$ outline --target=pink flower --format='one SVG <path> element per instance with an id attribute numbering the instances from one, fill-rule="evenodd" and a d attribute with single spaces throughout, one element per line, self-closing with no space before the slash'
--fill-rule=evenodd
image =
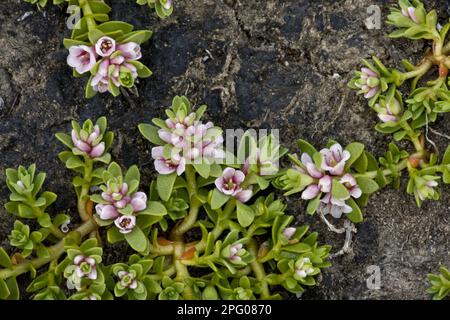
<path id="1" fill-rule="evenodd" d="M 159 174 L 169 174 L 175 172 L 180 176 L 185 170 L 185 166 L 186 162 L 185 159 L 178 154 L 173 154 L 169 160 L 164 157 L 164 147 L 153 147 L 152 150 L 152 158 L 155 159 L 155 168 Z"/>
<path id="2" fill-rule="evenodd" d="M 320 151 L 323 157 L 322 165 L 322 169 L 328 171 L 332 175 L 339 176 L 343 174 L 345 166 L 346 161 L 350 158 L 350 154 L 348 150 L 343 150 L 340 144 L 336 143 L 330 147 L 330 149 L 325 148 Z"/>
<path id="3" fill-rule="evenodd" d="M 97 279 L 97 273 L 95 260 L 93 258 L 84 256 L 82 255 L 77 255 L 74 259 L 74 263 L 76 267 L 75 271 L 78 278 L 81 278 L 86 277 L 93 280 Z"/>
<path id="4" fill-rule="evenodd" d="M 110 37 L 104 36 L 99 39 L 95 45 L 95 49 L 97 54 L 102 57 L 107 57 L 114 53 L 116 50 L 116 41 Z"/>
<path id="5" fill-rule="evenodd" d="M 113 189 L 109 183 L 107 183 L 107 188 L 105 192 L 102 192 L 102 198 L 106 201 L 113 207 L 117 209 L 122 209 L 124 208 L 131 202 L 132 198 L 128 193 L 128 187 L 127 183 L 122 183 L 122 185 L 118 186 L 114 186 L 114 188 Z"/>
<path id="6" fill-rule="evenodd" d="M 378 103 L 374 106 L 374 109 L 378 114 L 379 119 L 384 122 L 395 122 L 399 121 L 399 115 L 400 115 L 402 111 L 402 107 L 400 103 L 397 99 L 393 99 L 388 103 L 383 102 L 385 101 L 381 101 L 381 103 L 382 104 Z"/>
<path id="7" fill-rule="evenodd" d="M 96 212 L 99 216 L 101 220 L 109 220 L 116 219 L 119 215 L 118 211 L 117 210 L 113 205 L 97 204 L 95 208 L 96 210 Z"/>
<path id="8" fill-rule="evenodd" d="M 321 212 L 325 215 L 330 214 L 335 218 L 339 218 L 341 217 L 343 213 L 349 213 L 353 210 L 350 206 L 346 204 L 344 199 L 337 199 L 332 196 L 331 193 L 327 193 L 321 200 L 320 208 Z"/>
<path id="9" fill-rule="evenodd" d="M 99 157 L 104 154 L 105 148 L 105 142 L 97 141 L 100 134 L 100 129 L 97 124 L 93 129 L 93 130 L 87 138 L 82 138 L 77 131 L 73 129 L 71 133 L 72 141 L 75 147 L 82 152 L 86 153 L 90 158 L 95 158 Z"/>
<path id="10" fill-rule="evenodd" d="M 302 169 L 301 171 L 308 174 L 315 179 L 316 183 L 310 184 L 302 193 L 301 197 L 305 200 L 309 200 L 315 198 L 318 194 L 322 192 L 327 193 L 331 191 L 331 184 L 332 180 L 330 176 L 326 175 L 318 169 L 313 162 L 311 158 L 307 153 L 303 153 L 301 157 L 301 161 L 305 168 L 306 168 L 306 172 Z"/>
<path id="11" fill-rule="evenodd" d="M 67 57 L 67 61 L 68 65 L 74 68 L 80 74 L 87 72 L 96 64 L 96 55 L 94 49 L 90 47 L 83 45 L 73 46 L 69 48 L 69 56 Z"/>
<path id="12" fill-rule="evenodd" d="M 344 185 L 348 190 L 350 194 L 351 197 L 355 198 L 355 199 L 360 197 L 362 194 L 362 192 L 358 185 L 356 180 L 351 174 L 347 173 L 340 179 L 340 183 Z"/>
<path id="13" fill-rule="evenodd" d="M 355 83 L 356 86 L 361 89 L 360 93 L 364 93 L 364 98 L 369 99 L 373 97 L 378 93 L 381 91 L 379 75 L 370 69 L 366 68 L 362 68 L 361 71 L 360 77 Z"/>
<path id="14" fill-rule="evenodd" d="M 292 238 L 296 231 L 296 228 L 292 227 L 287 227 L 289 228 L 285 228 L 282 233 L 283 237 L 284 237 L 288 240 L 290 240 Z"/>
<path id="15" fill-rule="evenodd" d="M 405 16 L 410 18 L 413 22 L 418 23 L 419 23 L 419 21 L 415 12 L 416 9 L 413 7 L 408 7 L 406 10 L 404 9 L 401 10 L 402 14 Z"/>
<path id="16" fill-rule="evenodd" d="M 136 216 L 123 215 L 119 217 L 114 221 L 114 222 L 116 226 L 122 234 L 126 234 L 131 232 L 134 228 L 136 225 Z"/>
<path id="17" fill-rule="evenodd" d="M 147 208 L 147 197 L 145 193 L 143 192 L 135 192 L 131 199 L 131 204 L 133 208 L 134 212 L 139 212 Z"/>
<path id="18" fill-rule="evenodd" d="M 231 261 L 238 262 L 242 260 L 242 259 L 238 254 L 241 249 L 242 251 L 243 245 L 239 243 L 240 244 L 235 244 L 230 247 L 229 252 L 230 250 L 230 254 L 229 258 Z"/>
<path id="19" fill-rule="evenodd" d="M 135 275 L 126 271 L 123 270 L 118 272 L 118 277 L 120 281 L 120 283 L 123 287 L 133 289 L 133 290 L 137 288 L 138 284 L 135 278 Z"/>
<path id="20" fill-rule="evenodd" d="M 215 185 L 219 191 L 226 195 L 232 196 L 244 203 L 248 201 L 251 197 L 253 193 L 251 188 L 243 190 L 240 186 L 245 179 L 245 176 L 243 172 L 239 170 L 235 170 L 234 168 L 227 168 L 223 171 L 223 175 L 215 180 Z"/>
<path id="21" fill-rule="evenodd" d="M 123 56 L 126 60 L 137 60 L 141 58 L 142 56 L 140 45 L 134 42 L 130 42 L 123 44 L 119 44 L 116 49 L 121 51 Z"/>

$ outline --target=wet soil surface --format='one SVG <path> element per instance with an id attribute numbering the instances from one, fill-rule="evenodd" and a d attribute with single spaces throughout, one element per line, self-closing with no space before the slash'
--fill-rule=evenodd
<path id="1" fill-rule="evenodd" d="M 143 46 L 143 62 L 153 70 L 153 76 L 138 83 L 139 96 L 113 98 L 107 95 L 100 95 L 90 100 L 83 99 L 86 79 L 74 79 L 66 63 L 67 51 L 62 44 L 63 37 L 68 35 L 65 25 L 66 7 L 50 6 L 40 13 L 34 6 L 14 0 L 0 2 L 0 45 L 2 52 L 0 63 L 0 223 L 0 245 L 9 248 L 7 237 L 15 219 L 2 208 L 8 197 L 4 172 L 5 168 L 34 163 L 48 176 L 45 188 L 58 193 L 59 197 L 51 212 L 71 211 L 76 224 L 74 192 L 70 183 L 70 174 L 56 156 L 63 148 L 53 136 L 57 132 L 69 130 L 71 119 L 81 120 L 106 115 L 117 138 L 112 153 L 114 159 L 125 166 L 137 164 L 142 168 L 144 186 L 155 176 L 150 157 L 150 146 L 138 133 L 137 124 L 150 121 L 152 117 L 161 116 L 174 95 L 187 94 L 195 104 L 208 104 L 207 118 L 224 128 L 266 128 L 279 129 L 282 142 L 296 152 L 296 139 L 302 138 L 310 141 L 320 148 L 331 138 L 346 144 L 353 141 L 363 142 L 369 150 L 380 157 L 387 148 L 390 137 L 374 132 L 377 117 L 366 105 L 366 101 L 346 87 L 353 70 L 360 67 L 360 59 L 376 55 L 389 66 L 400 66 L 401 59 L 410 57 L 416 64 L 427 47 L 426 43 L 391 40 L 385 37 L 391 28 L 383 23 L 380 30 L 368 30 L 365 24 L 369 5 L 380 6 L 383 22 L 393 1 L 278 0 L 252 1 L 224 0 L 176 1 L 175 15 L 161 22 L 150 10 L 127 1 L 109 1 L 113 8 L 112 18 L 132 23 L 138 28 L 149 28 L 155 32 L 153 38 Z M 400 191 L 389 187 L 376 193 L 364 210 L 365 222 L 359 225 L 352 253 L 333 259 L 333 266 L 324 272 L 319 285 L 302 295 L 306 299 L 428 299 L 426 273 L 436 271 L 441 264 L 450 265 L 450 187 L 442 187 L 442 199 L 438 202 L 426 202 L 419 210 L 412 196 L 406 194 L 404 180 Z M 288 199 L 289 212 L 319 232 L 321 242 L 333 244 L 335 252 L 343 245 L 343 236 L 330 233 L 317 217 L 305 217 L 305 202 L 294 196 Z M 381 269 L 381 290 L 371 290 L 366 286 L 367 268 L 374 265 Z M 107 262 L 124 260 L 129 253 L 123 244 L 108 250 Z M 428 8 L 438 8 L 441 20 L 447 19 L 450 13 L 446 1 L 425 1 Z M 440 132 L 448 134 L 449 115 L 444 115 L 433 127 Z M 449 141 L 437 135 L 430 135 L 440 150 L 444 150 Z M 20 19 L 26 12 L 32 12 L 26 19 Z"/>

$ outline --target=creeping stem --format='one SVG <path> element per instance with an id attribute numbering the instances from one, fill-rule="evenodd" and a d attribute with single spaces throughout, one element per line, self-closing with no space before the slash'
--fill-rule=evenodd
<path id="1" fill-rule="evenodd" d="M 83 221 L 87 221 L 91 219 L 91 216 L 87 210 L 87 205 L 89 198 L 89 194 L 90 186 L 92 181 L 93 159 L 86 158 L 85 164 L 86 164 L 85 168 L 84 177 L 84 182 L 81 188 L 80 192 L 78 196 L 78 204 L 77 204 L 80 217 Z"/>
<path id="2" fill-rule="evenodd" d="M 196 222 L 201 204 L 200 200 L 196 197 L 197 193 L 197 189 L 196 176 L 194 169 L 192 165 L 187 165 L 185 173 L 186 173 L 187 187 L 188 193 L 191 200 L 191 204 L 190 209 L 188 214 L 181 223 L 174 228 L 171 234 L 172 240 L 177 241 L 182 241 L 182 236 L 189 230 L 193 227 Z"/>
<path id="3" fill-rule="evenodd" d="M 173 256 L 175 269 L 176 271 L 176 275 L 175 280 L 180 282 L 184 282 L 185 279 L 190 277 L 187 267 L 185 266 L 179 258 L 183 253 L 185 249 L 185 245 L 182 243 L 177 243 L 174 247 L 174 254 Z M 192 286 L 186 285 L 183 292 L 183 298 L 187 300 L 191 300 L 194 299 L 193 291 L 191 287 Z"/>
<path id="4" fill-rule="evenodd" d="M 266 273 L 262 264 L 255 259 L 256 260 L 251 263 L 251 267 L 255 275 L 256 279 L 260 282 L 262 291 L 261 295 L 262 299 L 270 297 L 270 293 L 268 284 L 266 280 Z M 249 240 L 248 247 L 249 252 L 253 254 L 256 258 L 258 249 L 257 248 L 257 244 L 256 242 L 253 238 Z"/>
<path id="5" fill-rule="evenodd" d="M 377 177 L 378 173 L 377 169 L 373 171 L 369 171 L 363 174 L 355 174 L 355 177 L 364 177 L 374 179 Z M 399 172 L 407 168 L 407 165 L 409 160 L 407 159 L 403 159 L 403 160 L 399 162 L 396 166 L 396 172 Z M 389 176 L 393 174 L 393 171 L 390 169 L 386 169 L 382 171 L 382 172 L 384 176 Z"/>
<path id="6" fill-rule="evenodd" d="M 79 4 L 83 12 L 83 16 L 85 17 L 87 24 L 89 30 L 96 28 L 96 23 L 94 18 L 92 17 L 93 13 L 93 12 L 90 5 L 88 0 L 79 0 Z"/>
<path id="7" fill-rule="evenodd" d="M 433 65 L 433 63 L 430 59 L 426 59 L 423 63 L 418 66 L 417 67 L 416 69 L 405 73 L 401 73 L 401 76 L 403 80 L 412 79 L 410 78 L 420 77 L 426 74 L 430 69 Z"/>
<path id="8" fill-rule="evenodd" d="M 49 256 L 47 257 L 36 258 L 32 260 L 25 261 L 19 264 L 12 267 L 12 269 L 4 269 L 0 270 L 0 278 L 5 279 L 18 276 L 30 270 L 31 267 L 37 269 L 50 262 L 59 258 L 64 251 L 64 238 L 57 243 L 49 248 Z M 74 232 L 78 232 L 82 238 L 96 229 L 97 227 L 96 223 L 90 219 L 77 228 Z"/>

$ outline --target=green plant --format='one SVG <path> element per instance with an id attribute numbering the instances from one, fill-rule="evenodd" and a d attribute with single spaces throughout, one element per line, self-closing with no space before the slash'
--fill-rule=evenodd
<path id="1" fill-rule="evenodd" d="M 401 170 L 405 169 L 409 176 L 407 192 L 414 195 L 418 206 L 426 199 L 438 200 L 440 196 L 436 188 L 441 180 L 446 184 L 450 184 L 450 147 L 439 160 L 439 151 L 433 141 L 428 137 L 429 125 L 437 120 L 438 116 L 450 110 L 450 97 L 448 73 L 450 66 L 450 44 L 446 39 L 450 27 L 450 23 L 440 26 L 438 22 L 438 16 L 435 10 L 427 11 L 421 1 L 399 0 L 399 8 L 391 8 L 387 23 L 397 28 L 389 35 L 392 39 L 402 37 L 412 40 L 426 40 L 432 42 L 432 47 L 426 53 L 420 64 L 416 66 L 407 60 L 402 60 L 405 71 L 387 67 L 376 57 L 372 57 L 373 63 L 364 60 L 365 68 L 356 74 L 349 84 L 350 88 L 356 89 L 369 100 L 369 106 L 377 113 L 381 122 L 374 128 L 381 133 L 392 134 L 395 141 L 410 140 L 415 150 L 411 152 L 403 151 L 396 156 L 392 153 L 381 159 L 386 171 L 398 176 Z M 429 276 L 433 286 L 430 292 L 436 293 L 435 298 L 443 298 L 448 292 L 445 288 L 445 268 L 442 268 L 442 286 L 438 284 L 438 276 Z M 400 87 L 410 80 L 410 91 L 403 94 Z M 420 80 L 425 76 L 432 75 L 432 71 L 438 76 L 434 79 L 426 82 Z M 395 185 L 400 185 L 397 178 Z"/>
<path id="2" fill-rule="evenodd" d="M 49 206 L 57 199 L 55 194 L 41 191 L 45 175 L 35 173 L 35 167 L 7 170 L 7 184 L 11 191 L 10 202 L 6 204 L 7 211 L 22 219 L 16 221 L 10 239 L 12 245 L 20 250 L 10 256 L 0 247 L 0 299 L 19 299 L 17 277 L 29 272 L 32 280 L 27 289 L 34 299 L 161 299 L 165 300 L 186 299 L 281 299 L 278 291 L 282 288 L 293 293 L 301 293 L 307 287 L 316 285 L 316 276 L 330 264 L 328 257 L 331 247 L 317 243 L 318 233 L 309 232 L 309 226 L 293 226 L 294 217 L 285 214 L 286 204 L 267 191 L 278 172 L 278 161 L 286 152 L 272 135 L 266 135 L 257 139 L 248 131 L 240 138 L 237 155 L 223 150 L 222 128 L 201 121 L 207 106 L 200 106 L 194 112 L 187 97 L 175 97 L 171 107 L 166 110 L 167 119 L 153 119 L 153 124 L 140 124 L 139 129 L 145 138 L 156 145 L 152 151 L 158 178 L 150 183 L 149 193 L 140 191 L 140 174 L 137 165 L 125 170 L 112 160 L 108 151 L 113 141 L 113 134 L 107 130 L 107 122 L 103 116 L 94 123 L 89 119 L 81 125 L 73 121 L 71 135 L 59 133 L 55 136 L 68 148 L 59 154 L 60 160 L 75 173 L 73 184 L 77 198 L 77 209 L 82 221 L 77 228 L 64 232 L 58 228 L 70 218 L 61 214 L 52 219 L 48 212 Z M 126 242 L 135 252 L 127 261 L 105 265 L 102 257 L 104 240 L 110 243 Z M 24 219 L 36 219 L 41 226 L 39 230 L 31 232 Z M 106 229 L 106 239 L 101 239 L 99 229 Z"/>
<path id="3" fill-rule="evenodd" d="M 431 283 L 432 287 L 428 289 L 428 293 L 433 294 L 433 299 L 436 300 L 440 300 L 444 298 L 448 295 L 450 294 L 450 274 L 449 270 L 444 267 L 440 267 L 440 274 L 438 275 L 434 274 L 430 274 L 428 275 L 428 279 Z"/>

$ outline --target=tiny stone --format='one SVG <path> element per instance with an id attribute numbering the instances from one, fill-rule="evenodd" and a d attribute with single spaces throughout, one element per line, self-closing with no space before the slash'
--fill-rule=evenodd
<path id="1" fill-rule="evenodd" d="M 28 73 L 30 77 L 34 77 L 35 75 L 35 70 L 32 66 L 29 70 L 28 68 Z"/>
<path id="2" fill-rule="evenodd" d="M 289 66 L 289 62 L 288 61 L 284 61 L 284 64 L 287 68 Z"/>
<path id="3" fill-rule="evenodd" d="M 336 73 L 334 73 L 332 77 L 334 79 L 341 79 L 341 78 L 340 74 Z"/>

